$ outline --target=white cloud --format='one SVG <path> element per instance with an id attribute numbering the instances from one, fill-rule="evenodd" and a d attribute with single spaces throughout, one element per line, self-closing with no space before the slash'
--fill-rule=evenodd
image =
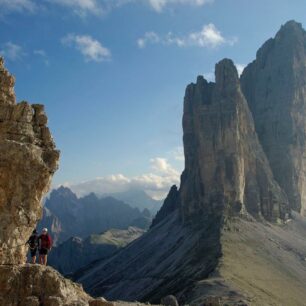
<path id="1" fill-rule="evenodd" d="M 235 65 L 237 69 L 239 77 L 241 75 L 243 71 L 246 66 L 247 65 L 241 64 L 235 64 Z"/>
<path id="2" fill-rule="evenodd" d="M 202 6 L 208 3 L 211 3 L 215 0 L 150 0 L 148 1 L 150 5 L 155 11 L 160 12 L 167 6 L 170 5 L 175 5 L 179 4 L 183 5 Z"/>
<path id="3" fill-rule="evenodd" d="M 204 78 L 209 82 L 215 82 L 215 74 L 212 72 L 206 72 L 208 73 L 204 73 Z"/>
<path id="4" fill-rule="evenodd" d="M 172 151 L 171 150 L 171 155 L 172 153 L 173 157 L 176 161 L 180 161 L 181 162 L 185 160 L 184 152 L 184 148 L 182 147 L 178 147 Z"/>
<path id="5" fill-rule="evenodd" d="M 155 44 L 153 43 L 158 43 L 160 40 L 159 36 L 154 32 L 146 32 L 143 37 L 138 39 L 137 42 L 137 43 L 140 48 L 144 48 L 148 43 Z"/>
<path id="6" fill-rule="evenodd" d="M 213 48 L 223 44 L 226 42 L 225 38 L 222 36 L 220 31 L 216 28 L 214 24 L 210 23 L 211 24 L 204 25 L 201 31 L 197 32 L 190 33 L 189 36 L 190 43 L 201 47 L 211 47 Z"/>
<path id="7" fill-rule="evenodd" d="M 35 11 L 37 7 L 37 5 L 31 0 L 0 0 L 0 15 L 13 12 L 29 12 L 31 13 Z"/>
<path id="8" fill-rule="evenodd" d="M 72 9 L 73 12 L 81 16 L 85 16 L 88 14 L 93 14 L 98 15 L 102 13 L 103 9 L 101 5 L 95 0 L 48 0 L 49 2 L 53 4 L 57 4 L 67 8 Z"/>
<path id="9" fill-rule="evenodd" d="M 197 6 L 202 6 L 208 3 L 211 3 L 215 0 L 0 0 L 0 15 L 2 14 L 14 12 L 35 12 L 39 6 L 45 8 L 49 5 L 54 5 L 61 6 L 70 10 L 74 13 L 82 17 L 89 15 L 100 15 L 128 4 L 142 4 L 148 6 L 158 13 L 162 12 L 168 6 L 182 5 Z"/>
<path id="10" fill-rule="evenodd" d="M 144 48 L 148 44 L 152 44 L 175 45 L 181 47 L 195 46 L 199 47 L 214 48 L 227 44 L 228 45 L 232 45 L 237 42 L 237 38 L 225 38 L 221 33 L 215 26 L 214 24 L 210 23 L 203 26 L 201 30 L 197 32 L 192 32 L 185 36 L 177 36 L 170 32 L 166 35 L 162 36 L 154 32 L 146 32 L 143 37 L 139 38 L 137 41 L 137 43 L 140 48 Z"/>
<path id="11" fill-rule="evenodd" d="M 21 60 L 22 58 L 25 54 L 21 46 L 18 45 L 11 42 L 6 42 L 8 43 L 3 44 L 2 48 L 0 51 L 0 53 L 4 58 L 12 61 Z"/>
<path id="12" fill-rule="evenodd" d="M 111 59 L 111 54 L 110 50 L 104 47 L 99 41 L 92 38 L 91 36 L 87 35 L 82 35 L 68 34 L 67 36 L 62 39 L 62 43 L 65 45 L 74 47 L 82 53 L 85 58 L 86 61 L 94 61 L 99 62 L 109 60 Z"/>
<path id="13" fill-rule="evenodd" d="M 157 157 L 150 159 L 150 172 L 138 176 L 128 177 L 122 174 L 117 174 L 104 177 L 100 177 L 93 180 L 83 182 L 79 184 L 73 184 L 67 183 L 64 185 L 68 187 L 79 196 L 83 196 L 92 192 L 96 193 L 98 195 L 127 191 L 128 190 L 137 188 L 145 191 L 151 196 L 155 198 L 161 199 L 165 197 L 169 191 L 170 187 L 174 184 L 179 185 L 180 181 L 180 172 L 173 168 L 166 158 Z"/>
<path id="14" fill-rule="evenodd" d="M 149 3 L 154 10 L 158 12 L 162 11 L 162 10 L 167 3 L 167 1 L 165 0 L 149 0 Z"/>
<path id="15" fill-rule="evenodd" d="M 41 57 L 41 58 L 46 66 L 49 66 L 50 62 L 49 64 L 49 59 L 45 51 L 41 49 L 37 49 L 39 50 L 34 50 L 33 53 L 35 55 Z"/>

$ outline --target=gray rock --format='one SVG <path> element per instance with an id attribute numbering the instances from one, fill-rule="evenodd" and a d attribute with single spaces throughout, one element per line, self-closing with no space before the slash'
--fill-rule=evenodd
<path id="1" fill-rule="evenodd" d="M 223 216 L 239 215 L 247 212 L 257 217 L 263 216 L 268 220 L 275 221 L 279 218 L 284 218 L 289 209 L 286 196 L 274 179 L 269 164 L 256 135 L 252 115 L 248 107 L 247 102 L 241 91 L 237 70 L 231 60 L 225 59 L 216 65 L 216 83 L 208 83 L 203 77 L 199 76 L 196 84 L 191 84 L 187 87 L 184 104 L 183 128 L 184 132 L 185 168 L 182 178 L 180 194 L 184 222 L 193 221 L 204 215 L 209 214 Z"/>
<path id="2" fill-rule="evenodd" d="M 165 200 L 163 205 L 156 215 L 152 222 L 151 228 L 152 227 L 159 223 L 174 211 L 179 208 L 180 204 L 179 192 L 177 188 L 177 186 L 173 185 L 175 186 L 172 186 Z"/>
<path id="3" fill-rule="evenodd" d="M 242 88 L 254 117 L 256 130 L 260 141 L 267 156 L 275 178 L 279 184 L 287 194 L 291 208 L 303 214 L 306 213 L 306 97 L 306 34 L 301 24 L 289 20 L 279 31 L 273 39 L 269 39 L 258 51 L 255 60 L 246 67 L 241 77 Z"/>
<path id="4" fill-rule="evenodd" d="M 168 306 L 179 306 L 178 302 L 175 296 L 171 295 L 169 295 L 161 299 L 161 305 Z"/>

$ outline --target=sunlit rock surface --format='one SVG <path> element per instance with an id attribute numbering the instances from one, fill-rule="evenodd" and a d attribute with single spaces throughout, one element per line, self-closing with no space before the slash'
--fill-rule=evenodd
<path id="1" fill-rule="evenodd" d="M 15 100 L 14 89 L 14 79 L 3 66 L 3 59 L 0 59 L 0 222 L 1 226 L 0 231 L 0 264 L 14 264 L 23 263 L 26 258 L 26 248 L 25 243 L 30 235 L 37 222 L 41 216 L 42 209 L 41 202 L 43 196 L 47 191 L 49 187 L 51 179 L 58 166 L 59 153 L 56 149 L 51 135 L 47 125 L 47 118 L 45 114 L 43 105 L 34 104 L 32 105 L 24 101 L 17 104 Z"/>

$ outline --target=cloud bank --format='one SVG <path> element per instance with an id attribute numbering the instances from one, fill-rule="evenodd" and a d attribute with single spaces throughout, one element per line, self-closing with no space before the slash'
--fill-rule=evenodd
<path id="1" fill-rule="evenodd" d="M 0 13 L 5 14 L 15 12 L 27 12 L 34 13 L 39 7 L 56 6 L 63 7 L 80 16 L 83 17 L 90 15 L 101 15 L 128 4 L 132 5 L 141 4 L 150 7 L 154 11 L 160 13 L 167 7 L 171 7 L 180 5 L 200 7 L 208 3 L 211 3 L 215 0 L 0 0 Z"/>
<path id="2" fill-rule="evenodd" d="M 158 157 L 149 160 L 151 172 L 132 177 L 129 177 L 122 174 L 116 174 L 103 177 L 99 177 L 95 179 L 77 184 L 65 183 L 64 185 L 68 187 L 79 196 L 83 196 L 92 192 L 96 193 L 98 195 L 127 191 L 133 189 L 139 189 L 144 190 L 147 194 L 156 199 L 164 199 L 170 188 L 174 184 L 178 186 L 180 182 L 180 172 L 171 165 L 166 158 Z M 181 154 L 177 156 L 181 161 Z"/>
<path id="3" fill-rule="evenodd" d="M 224 37 L 220 31 L 216 27 L 213 23 L 205 24 L 200 31 L 191 32 L 185 36 L 179 36 L 174 34 L 170 32 L 166 35 L 160 35 L 154 32 L 146 32 L 142 37 L 137 40 L 138 48 L 144 48 L 148 45 L 151 44 L 174 45 L 178 47 L 187 47 L 194 46 L 206 48 L 216 48 L 222 45 L 233 45 L 239 40 L 235 37 L 229 38 Z"/>

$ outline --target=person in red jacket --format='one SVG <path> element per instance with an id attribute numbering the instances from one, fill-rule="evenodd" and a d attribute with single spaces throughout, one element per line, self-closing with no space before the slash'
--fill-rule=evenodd
<path id="1" fill-rule="evenodd" d="M 47 265 L 47 256 L 52 247 L 52 241 L 51 237 L 48 233 L 47 227 L 42 230 L 42 234 L 38 237 L 39 247 L 39 260 L 40 264 L 45 265 Z"/>

